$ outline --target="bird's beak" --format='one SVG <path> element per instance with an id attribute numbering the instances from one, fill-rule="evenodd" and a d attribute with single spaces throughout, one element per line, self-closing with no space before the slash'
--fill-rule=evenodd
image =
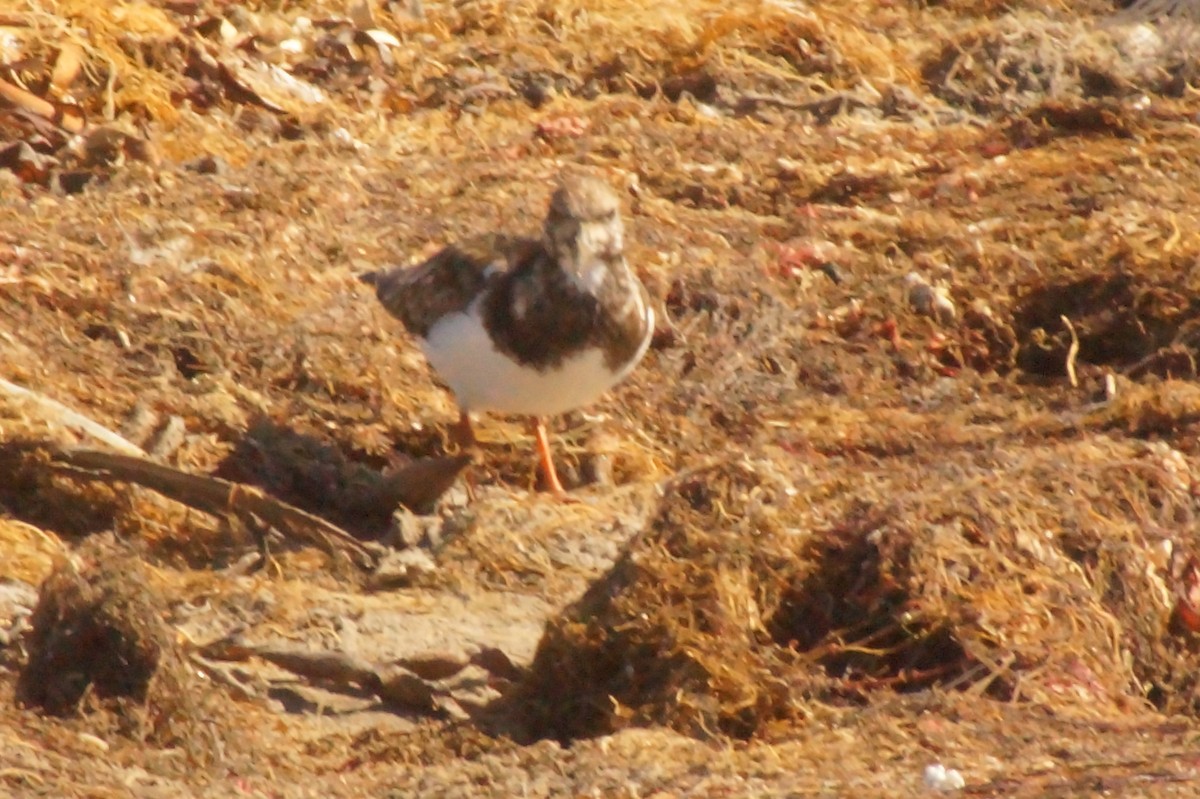
<path id="1" fill-rule="evenodd" d="M 623 238 L 622 231 L 618 229 L 615 230 L 607 224 L 594 223 L 589 225 L 588 237 L 595 245 L 594 251 L 605 260 L 613 260 L 623 255 Z"/>

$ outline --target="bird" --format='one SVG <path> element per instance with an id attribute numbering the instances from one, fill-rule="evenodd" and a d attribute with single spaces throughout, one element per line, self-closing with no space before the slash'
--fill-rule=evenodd
<path id="1" fill-rule="evenodd" d="M 654 332 L 655 314 L 649 294 L 626 260 L 624 228 L 618 195 L 605 180 L 583 173 L 563 172 L 555 182 L 539 238 L 488 232 L 448 245 L 417 266 L 395 266 L 359 276 L 374 288 L 379 302 L 417 341 L 431 367 L 453 394 L 460 413 L 455 435 L 462 447 L 477 447 L 471 416 L 478 411 L 529 417 L 546 486 L 559 498 L 567 495 L 555 468 L 545 424 L 547 418 L 588 405 L 626 378 L 647 352 Z"/>

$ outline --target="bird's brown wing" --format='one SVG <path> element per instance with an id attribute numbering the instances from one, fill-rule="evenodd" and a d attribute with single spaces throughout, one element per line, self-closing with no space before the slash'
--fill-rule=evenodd
<path id="1" fill-rule="evenodd" d="M 401 321 L 411 334 L 424 338 L 434 323 L 447 314 L 464 311 L 488 284 L 524 258 L 529 250 L 538 246 L 537 241 L 498 234 L 489 234 L 472 238 L 446 247 L 417 267 L 399 267 L 363 275 L 362 279 L 375 287 L 377 296 L 386 310 Z"/>

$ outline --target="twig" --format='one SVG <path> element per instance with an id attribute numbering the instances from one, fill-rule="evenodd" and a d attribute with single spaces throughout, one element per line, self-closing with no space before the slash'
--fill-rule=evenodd
<path id="1" fill-rule="evenodd" d="M 84 122 L 81 116 L 67 114 L 65 109 L 72 108 L 75 115 L 79 110 L 70 106 L 57 105 L 7 81 L 0 79 L 0 99 L 40 117 L 48 120 L 71 133 L 78 133 L 83 130 Z"/>
<path id="2" fill-rule="evenodd" d="M 317 543 L 332 554 L 340 547 L 358 555 L 359 565 L 366 568 L 374 568 L 377 558 L 371 550 L 344 530 L 316 516 L 267 495 L 257 488 L 214 477 L 193 474 L 143 458 L 94 450 L 70 449 L 52 451 L 51 456 L 54 461 L 83 476 L 108 482 L 129 482 L 150 488 L 169 498 L 205 512 L 220 516 L 229 513 L 250 514 L 284 532 L 290 532 Z"/>
<path id="3" fill-rule="evenodd" d="M 288 671 L 314 681 L 328 682 L 340 685 L 356 685 L 371 690 L 378 688 L 379 678 L 373 664 L 342 651 L 312 651 L 289 647 L 269 646 L 251 646 L 252 654 Z"/>
<path id="4" fill-rule="evenodd" d="M 232 691 L 239 700 L 254 700 L 261 699 L 260 693 L 236 677 L 232 669 L 223 665 L 212 662 L 193 652 L 189 657 L 189 661 L 199 669 L 205 672 L 213 681 L 223 685 Z"/>
<path id="5" fill-rule="evenodd" d="M 385 700 L 422 713 L 433 714 L 438 712 L 437 696 L 448 695 L 447 689 L 436 681 L 424 679 L 398 664 L 388 663 L 379 666 L 339 650 L 327 651 L 314 651 L 291 647 L 245 644 L 237 634 L 214 642 L 205 648 L 208 657 L 243 660 L 250 656 L 257 657 L 312 682 L 319 682 L 340 690 L 365 690 Z"/>
<path id="6" fill-rule="evenodd" d="M 321 682 L 332 688 L 366 690 L 385 701 L 424 715 L 443 716 L 459 706 L 450 686 L 439 680 L 425 679 L 396 663 L 375 664 L 341 651 L 310 651 L 294 648 L 266 646 L 251 646 L 252 654 L 311 682 Z"/>
<path id="7" fill-rule="evenodd" d="M 773 106 L 783 109 L 811 113 L 822 118 L 830 118 L 839 113 L 857 108 L 867 107 L 872 105 L 855 94 L 848 92 L 838 92 L 809 101 L 803 102 L 771 94 L 749 92 L 739 95 L 733 109 L 740 113 L 750 113 L 762 106 Z"/>
<path id="8" fill-rule="evenodd" d="M 127 456 L 146 457 L 147 453 L 139 447 L 121 436 L 53 399 L 0 378 L 0 393 L 26 400 L 36 406 L 46 418 L 80 430 L 98 441 Z"/>
<path id="9" fill-rule="evenodd" d="M 1073 325 L 1066 315 L 1061 315 L 1060 318 L 1069 332 L 1071 337 L 1071 344 L 1068 350 L 1066 361 L 1066 369 L 1070 385 L 1075 389 L 1079 385 L 1075 366 L 1075 362 L 1079 352 L 1080 347 L 1079 338 Z"/>
<path id="10" fill-rule="evenodd" d="M 355 693 L 368 692 L 387 702 L 412 712 L 439 717 L 469 718 L 472 701 L 467 695 L 484 683 L 492 689 L 499 682 L 511 682 L 520 678 L 522 672 L 502 650 L 492 647 L 482 647 L 471 653 L 434 652 L 380 663 L 372 662 L 340 650 L 314 651 L 296 647 L 250 644 L 243 639 L 241 630 L 236 630 L 214 641 L 198 646 L 194 654 L 204 668 L 216 668 L 212 660 L 241 662 L 258 657 L 311 683 L 321 683 L 325 689 Z M 472 665 L 491 675 L 484 679 L 468 670 Z M 238 690 L 246 690 L 244 685 L 233 686 Z"/>

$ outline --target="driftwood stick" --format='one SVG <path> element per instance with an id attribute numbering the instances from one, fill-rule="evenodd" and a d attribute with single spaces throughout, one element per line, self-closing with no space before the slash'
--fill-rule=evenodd
<path id="1" fill-rule="evenodd" d="M 239 700 L 258 700 L 262 698 L 259 692 L 236 676 L 234 670 L 226 665 L 212 662 L 193 652 L 189 657 L 189 661 L 199 669 L 203 671 L 213 680 L 231 690 Z"/>
<path id="2" fill-rule="evenodd" d="M 483 685 L 491 685 L 494 678 L 509 681 L 517 679 L 522 673 L 500 649 L 485 647 L 474 653 L 433 653 L 395 661 L 375 663 L 340 650 L 314 651 L 291 646 L 247 644 L 239 630 L 199 647 L 193 657 L 204 657 L 200 663 L 215 666 L 208 661 L 244 661 L 254 657 L 268 662 L 302 678 L 310 683 L 321 683 L 327 689 L 358 693 L 366 690 L 388 703 L 422 715 L 465 719 L 470 717 L 472 705 L 482 708 L 486 702 L 470 697 Z M 487 678 L 465 671 L 473 664 L 491 675 Z"/>
<path id="3" fill-rule="evenodd" d="M 100 442 L 127 456 L 146 457 L 147 453 L 139 447 L 116 433 L 51 398 L 0 378 L 0 393 L 26 401 L 37 408 L 44 418 L 78 429 Z"/>
<path id="4" fill-rule="evenodd" d="M 94 450 L 69 449 L 50 452 L 53 460 L 74 470 L 82 470 L 87 477 L 108 482 L 128 482 L 150 488 L 167 497 L 202 511 L 216 515 L 249 513 L 284 532 L 289 532 L 316 543 L 332 554 L 340 547 L 349 550 L 358 556 L 360 566 L 374 568 L 376 557 L 370 550 L 347 532 L 321 518 L 267 495 L 257 488 L 214 477 L 193 474 L 139 457 Z"/>
<path id="5" fill-rule="evenodd" d="M 0 99 L 39 117 L 46 119 L 71 133 L 78 133 L 84 129 L 84 121 L 75 108 L 75 114 L 69 115 L 64 110 L 69 107 L 61 104 L 57 105 L 40 97 L 5 80 L 0 80 Z"/>
<path id="6" fill-rule="evenodd" d="M 324 682 L 347 689 L 356 686 L 369 691 L 383 700 L 426 715 L 439 715 L 444 711 L 437 700 L 453 701 L 450 690 L 439 682 L 426 680 L 396 664 L 375 665 L 341 651 L 314 652 L 290 648 L 260 646 L 252 648 L 255 655 L 275 665 L 312 681 Z"/>
<path id="7" fill-rule="evenodd" d="M 275 665 L 313 681 L 326 681 L 341 685 L 353 684 L 372 690 L 378 686 L 379 680 L 373 664 L 341 651 L 311 651 L 288 647 L 268 646 L 256 646 L 252 648 L 253 654 Z"/>

